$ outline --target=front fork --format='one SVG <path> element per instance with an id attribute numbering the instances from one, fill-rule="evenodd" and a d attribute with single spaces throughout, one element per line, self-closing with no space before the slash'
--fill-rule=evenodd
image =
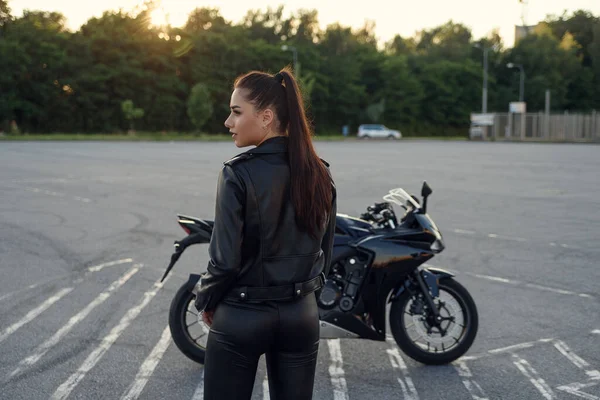
<path id="1" fill-rule="evenodd" d="M 421 270 L 416 270 L 413 274 L 413 278 L 417 283 L 426 302 L 433 315 L 436 326 L 438 326 L 442 320 L 437 307 L 434 302 L 434 298 L 439 296 L 439 291 L 438 280 L 436 276 L 425 269 Z"/>
<path id="2" fill-rule="evenodd" d="M 415 269 L 411 275 L 412 279 L 416 284 L 421 293 L 426 304 L 431 311 L 433 319 L 432 323 L 437 327 L 440 328 L 440 324 L 443 320 L 436 305 L 435 306 L 434 299 L 439 296 L 439 280 L 453 277 L 453 274 L 445 270 L 433 267 Z M 410 282 L 412 280 L 406 280 L 403 284 L 396 288 L 395 292 L 390 299 L 390 302 L 398 298 L 404 291 L 408 290 L 412 292 L 416 289 Z"/>

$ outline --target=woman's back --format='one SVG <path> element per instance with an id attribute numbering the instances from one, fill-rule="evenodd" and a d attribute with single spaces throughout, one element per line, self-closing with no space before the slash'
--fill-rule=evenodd
<path id="1" fill-rule="evenodd" d="M 324 254 L 322 250 L 322 240 L 327 226 L 324 225 L 315 237 L 308 235 L 296 222 L 295 209 L 290 197 L 290 173 L 288 157 L 288 139 L 284 137 L 276 137 L 266 141 L 258 147 L 243 154 L 226 163 L 238 177 L 243 186 L 245 199 L 242 251 L 241 261 L 242 265 L 237 285 L 258 286 L 274 286 L 304 281 L 316 277 L 324 269 Z"/>

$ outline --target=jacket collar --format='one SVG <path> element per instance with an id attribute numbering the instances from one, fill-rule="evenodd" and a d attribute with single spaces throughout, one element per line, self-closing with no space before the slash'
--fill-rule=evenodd
<path id="1" fill-rule="evenodd" d="M 288 151 L 288 138 L 284 136 L 276 136 L 268 139 L 255 148 L 251 149 L 246 152 L 248 154 L 257 154 L 280 153 L 284 153 Z"/>

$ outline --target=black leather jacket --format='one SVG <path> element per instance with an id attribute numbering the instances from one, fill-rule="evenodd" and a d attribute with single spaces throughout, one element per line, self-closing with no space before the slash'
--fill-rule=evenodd
<path id="1" fill-rule="evenodd" d="M 218 179 L 214 227 L 209 248 L 210 259 L 207 270 L 196 287 L 197 293 L 196 306 L 198 310 L 213 310 L 226 293 L 234 286 L 261 287 L 288 285 L 309 280 L 329 270 L 335 227 L 336 203 L 336 191 L 332 180 L 333 202 L 328 222 L 317 239 L 311 238 L 307 233 L 300 231 L 295 221 L 295 215 L 290 196 L 290 174 L 287 150 L 288 138 L 276 137 L 267 140 L 260 145 L 225 162 Z"/>

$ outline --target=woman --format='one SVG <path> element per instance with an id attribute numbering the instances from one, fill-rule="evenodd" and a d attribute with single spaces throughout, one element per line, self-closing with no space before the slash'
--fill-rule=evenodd
<path id="1" fill-rule="evenodd" d="M 205 359 L 204 400 L 246 400 L 251 398 L 258 360 L 265 353 L 271 400 L 304 400 L 312 398 L 319 339 L 319 323 L 315 292 L 323 286 L 323 275 L 329 269 L 335 224 L 336 202 L 335 188 L 326 163 L 318 158 L 311 141 L 311 132 L 305 114 L 301 94 L 290 70 L 285 69 L 274 75 L 253 71 L 238 78 L 235 82 L 230 105 L 231 113 L 225 122 L 237 147 L 256 146 L 224 163 L 218 181 L 214 229 L 209 248 L 210 262 L 197 287 L 196 305 L 210 329 Z"/>

